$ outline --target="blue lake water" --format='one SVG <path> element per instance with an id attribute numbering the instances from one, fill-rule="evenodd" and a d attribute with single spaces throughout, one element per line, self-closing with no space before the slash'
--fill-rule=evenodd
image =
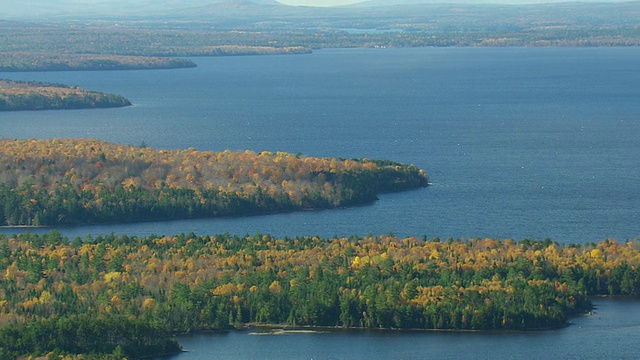
<path id="1" fill-rule="evenodd" d="M 197 69 L 101 72 L 4 73 L 1 77 L 75 84 L 90 89 L 123 94 L 136 105 L 128 108 L 100 110 L 13 112 L 0 114 L 0 138 L 92 137 L 123 144 L 145 144 L 158 148 L 195 148 L 201 150 L 242 150 L 299 152 L 314 156 L 367 157 L 412 163 L 428 171 L 433 185 L 426 189 L 381 196 L 381 200 L 370 206 L 332 211 L 322 211 L 233 219 L 216 219 L 71 228 L 62 230 L 70 236 L 116 232 L 134 235 L 188 233 L 271 233 L 278 236 L 308 234 L 321 236 L 394 233 L 400 236 L 479 237 L 552 239 L 559 242 L 595 242 L 611 237 L 622 241 L 640 236 L 640 145 L 640 77 L 638 48 L 536 49 L 514 48 L 429 48 L 425 49 L 372 49 L 322 50 L 309 55 L 195 58 Z"/>
<path id="2" fill-rule="evenodd" d="M 598 299 L 594 302 L 597 307 L 592 315 L 575 318 L 567 328 L 550 331 L 510 333 L 421 332 L 364 330 L 360 331 L 322 331 L 314 333 L 278 333 L 271 335 L 258 335 L 256 330 L 213 334 L 209 333 L 178 337 L 179 341 L 187 352 L 167 359 L 174 360 L 235 359 L 322 360 L 373 360 L 402 359 L 406 360 L 429 359 L 507 359 L 637 359 L 640 352 L 640 301 L 604 299 Z"/>
<path id="3" fill-rule="evenodd" d="M 339 236 L 394 233 L 400 236 L 478 237 L 551 239 L 563 243 L 595 242 L 611 237 L 622 241 L 640 236 L 640 90 L 640 48 L 560 49 L 432 48 L 427 49 L 323 50 L 309 55 L 195 58 L 198 68 L 154 71 L 25 73 L 0 74 L 4 78 L 74 84 L 90 89 L 123 94 L 136 105 L 121 109 L 0 113 L 0 138 L 91 137 L 124 144 L 220 151 L 225 150 L 284 151 L 315 156 L 366 157 L 413 163 L 429 172 L 432 185 L 425 189 L 381 196 L 374 204 L 354 208 L 247 217 L 62 228 L 68 237 L 114 233 L 134 235 L 193 233 L 216 233 Z M 636 358 L 640 352 L 640 302 L 597 298 L 595 315 L 576 318 L 571 326 L 556 331 L 524 333 L 333 332 L 258 336 L 243 332 L 193 335 L 179 339 L 188 352 L 175 359 L 462 359 L 525 359 L 538 358 L 569 359 Z M 6 234 L 25 230 L 2 229 Z"/>

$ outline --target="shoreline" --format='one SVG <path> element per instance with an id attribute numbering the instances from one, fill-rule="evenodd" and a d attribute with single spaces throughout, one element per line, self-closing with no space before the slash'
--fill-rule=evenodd
<path id="1" fill-rule="evenodd" d="M 106 226 L 161 222 L 161 223 L 186 220 L 221 219 L 236 219 L 250 217 L 255 217 L 302 212 L 327 211 L 363 207 L 370 206 L 380 200 L 377 196 L 374 199 L 370 199 L 360 202 L 338 206 L 326 207 L 313 207 L 295 208 L 276 210 L 257 211 L 235 214 L 231 214 L 208 216 L 191 216 L 167 218 L 147 219 L 130 221 L 116 222 L 102 222 L 80 223 L 58 224 L 32 225 L 0 225 L 0 230 L 21 229 L 42 229 L 61 230 L 71 228 L 76 228 L 96 226 Z M 417 191 L 428 187 L 428 185 L 419 187 L 399 189 L 398 190 L 382 191 L 378 194 L 389 194 L 413 191 Z"/>
<path id="2" fill-rule="evenodd" d="M 0 229 L 41 229 L 50 228 L 50 226 L 42 225 L 0 225 Z"/>
<path id="3" fill-rule="evenodd" d="M 563 329 L 573 325 L 570 321 L 559 327 L 553 327 L 522 329 L 435 329 L 409 328 L 378 328 L 356 327 L 328 326 L 299 325 L 285 324 L 247 323 L 238 328 L 234 327 L 223 329 L 195 330 L 190 332 L 173 334 L 176 337 L 212 333 L 245 332 L 249 335 L 276 335 L 299 334 L 308 334 L 334 332 L 366 332 L 370 331 L 379 332 L 402 333 L 422 332 L 429 333 L 491 333 L 495 334 L 508 333 L 526 333 L 552 331 Z M 576 316 L 589 315 L 589 314 L 574 315 Z"/>

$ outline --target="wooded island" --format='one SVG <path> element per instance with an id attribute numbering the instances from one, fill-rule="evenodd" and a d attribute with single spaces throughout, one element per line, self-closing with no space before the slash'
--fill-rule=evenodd
<path id="1" fill-rule="evenodd" d="M 97 108 L 123 107 L 132 105 L 127 99 L 121 96 L 86 90 L 75 86 L 71 86 L 38 82 L 28 82 L 4 80 L 0 79 L 0 111 L 35 110 L 49 110 L 72 109 Z"/>

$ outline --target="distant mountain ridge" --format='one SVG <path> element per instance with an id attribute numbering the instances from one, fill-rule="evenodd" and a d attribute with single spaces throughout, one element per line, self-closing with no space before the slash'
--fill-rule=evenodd
<path id="1" fill-rule="evenodd" d="M 228 12 L 234 10 L 250 10 L 259 12 L 259 9 L 272 9 L 274 8 L 289 7 L 274 0 L 222 0 L 220 1 L 215 1 L 205 5 L 177 9 L 173 14 L 175 16 L 181 16 L 179 15 L 197 17 L 206 14 L 216 14 L 222 12 Z"/>
<path id="2" fill-rule="evenodd" d="M 54 2 L 47 0 L 3 0 L 0 10 L 0 20 L 50 20 L 87 17 L 91 18 L 144 17 L 160 17 L 179 15 L 190 15 L 195 16 L 202 15 L 199 11 L 214 12 L 218 9 L 264 9 L 269 6 L 272 10 L 277 8 L 286 12 L 302 12 L 306 13 L 316 11 L 323 13 L 323 8 L 304 6 L 292 6 L 283 4 L 275 0 L 190 0 L 186 1 L 172 0 L 153 1 L 149 0 L 114 0 L 110 1 L 92 0 L 63 0 Z M 504 5 L 523 6 L 535 3 L 555 4 L 562 3 L 577 5 L 581 3 L 586 4 L 603 3 L 601 4 L 626 3 L 622 1 L 602 0 L 565 1 L 561 0 L 534 0 L 528 1 L 524 4 L 518 0 L 464 0 L 452 2 L 441 0 L 366 0 L 351 5 L 332 7 L 332 10 L 394 6 L 403 5 L 407 6 L 412 5 L 420 6 L 429 5 L 455 5 L 464 7 L 471 5 Z M 640 1 L 629 2 L 640 5 Z M 238 14 L 246 16 L 251 14 Z"/>
<path id="3" fill-rule="evenodd" d="M 92 17 L 101 16 L 107 17 L 122 16 L 155 16 L 171 14 L 176 12 L 229 2 L 236 2 L 232 0 L 191 0 L 187 1 L 173 0 L 154 1 L 148 0 L 126 1 L 127 0 L 99 1 L 82 0 L 78 1 L 59 1 L 54 3 L 46 0 L 3 0 L 2 10 L 0 16 L 4 19 L 31 19 L 37 17 L 46 17 L 63 18 L 88 16 Z M 252 0 L 251 3 L 270 5 L 283 5 L 273 0 Z M 237 2 L 243 2 L 246 0 L 238 0 Z"/>

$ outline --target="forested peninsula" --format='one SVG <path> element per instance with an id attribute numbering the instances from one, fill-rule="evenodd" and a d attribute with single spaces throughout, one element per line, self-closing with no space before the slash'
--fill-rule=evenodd
<path id="1" fill-rule="evenodd" d="M 127 99 L 122 96 L 86 90 L 76 86 L 71 86 L 38 82 L 28 82 L 4 80 L 0 79 L 0 111 L 35 110 L 49 110 L 72 109 L 97 108 L 123 107 L 132 105 Z"/>
<path id="2" fill-rule="evenodd" d="M 29 226 L 129 222 L 138 221 L 247 215 L 360 205 L 374 201 L 378 193 L 406 190 L 427 186 L 427 175 L 415 166 L 388 161 L 361 159 L 320 158 L 277 152 L 214 152 L 198 151 L 192 148 L 184 150 L 158 150 L 143 146 L 124 146 L 91 139 L 54 139 L 50 140 L 0 140 L 0 226 Z"/>
<path id="3" fill-rule="evenodd" d="M 241 236 L 225 234 L 134 237 L 114 235 L 68 239 L 53 231 L 43 235 L 0 236 L 0 359 L 12 359 L 21 356 L 88 354 L 102 358 L 135 358 L 151 354 L 179 351 L 179 345 L 170 339 L 171 334 L 207 330 L 238 328 L 260 324 L 305 327 L 446 329 L 459 330 L 530 330 L 563 327 L 571 316 L 591 310 L 590 295 L 637 295 L 640 291 L 640 244 L 636 241 L 624 243 L 608 240 L 597 244 L 563 245 L 550 241 L 479 239 L 453 240 L 407 238 L 401 239 L 394 236 L 338 237 L 327 239 L 315 237 L 276 238 L 263 234 Z"/>
<path id="4" fill-rule="evenodd" d="M 65 52 L 30 52 L 20 51 L 18 52 L 6 52 L 0 53 L 0 72 L 53 71 L 80 71 L 121 70 L 166 69 L 187 68 L 196 67 L 196 64 L 188 60 L 165 57 L 141 56 L 108 55 L 102 54 L 76 54 Z"/>

